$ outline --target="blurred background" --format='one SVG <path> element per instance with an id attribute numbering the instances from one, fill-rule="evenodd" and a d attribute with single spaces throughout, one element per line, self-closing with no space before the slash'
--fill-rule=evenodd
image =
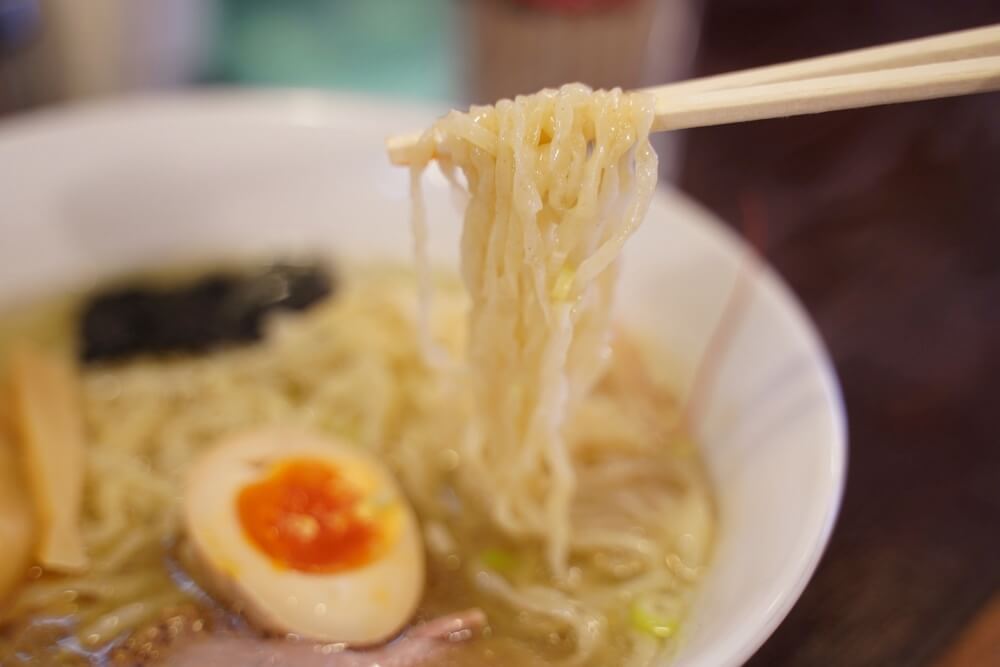
<path id="1" fill-rule="evenodd" d="M 0 0 L 0 113 L 21 111 L 42 105 L 191 85 L 260 86 L 327 88 L 442 105 L 482 103 L 580 79 L 595 87 L 632 87 L 689 76 L 699 34 L 700 3 L 689 0 L 284 0 Z M 665 173 L 676 175 L 678 138 L 658 137 Z"/>
<path id="2" fill-rule="evenodd" d="M 91 0 L 1 0 L 0 5 L 0 49 L 5 61 L 3 108 L 10 110 L 75 98 L 203 83 L 327 87 L 394 96 L 462 102 L 485 102 L 582 77 L 597 86 L 629 86 L 688 74 L 697 38 L 699 3 L 691 0 L 416 0 L 407 3 L 390 0 Z"/>
<path id="3" fill-rule="evenodd" d="M 851 460 L 843 512 L 820 570 L 790 616 L 750 664 L 807 666 L 928 665 L 943 667 L 1000 665 L 1000 446 L 992 420 L 1000 406 L 1000 96 L 993 94 L 688 131 L 659 138 L 664 176 L 729 221 L 739 222 L 739 202 L 751 195 L 768 214 L 765 252 L 818 322 L 843 384 L 850 426 Z M 47 106 L 189 86 L 305 86 L 449 105 L 483 102 L 577 79 L 598 87 L 634 87 L 1000 22 L 998 0 L 446 0 L 0 0 L 0 122 Z"/>

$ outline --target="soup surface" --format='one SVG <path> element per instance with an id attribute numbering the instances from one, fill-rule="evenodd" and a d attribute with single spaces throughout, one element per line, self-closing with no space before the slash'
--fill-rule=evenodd
<path id="1" fill-rule="evenodd" d="M 657 352 L 626 330 L 617 329 L 602 375 L 567 423 L 566 434 L 578 482 L 571 506 L 574 530 L 565 574 L 551 571 L 543 541 L 498 530 L 478 500 L 462 490 L 463 461 L 457 443 L 466 411 L 459 388 L 466 333 L 466 298 L 456 277 L 436 275 L 434 304 L 429 321 L 434 353 L 428 361 L 418 330 L 416 281 L 410 271 L 382 266 L 341 266 L 336 283 L 310 285 L 308 297 L 282 308 L 243 311 L 229 330 L 215 321 L 219 306 L 192 287 L 204 283 L 202 271 L 171 271 L 156 277 L 131 278 L 120 284 L 154 286 L 178 297 L 156 302 L 159 314 L 172 307 L 169 319 L 150 316 L 141 341 L 111 340 L 92 319 L 102 291 L 54 298 L 12 310 L 0 320 L 0 357 L 5 376 L 18 346 L 28 340 L 43 354 L 68 360 L 79 389 L 85 459 L 79 529 L 87 565 L 59 572 L 33 562 L 3 599 L 0 632 L 0 664 L 126 665 L 159 663 L 179 647 L 214 635 L 257 637 L 267 634 L 242 614 L 240 601 L 221 592 L 193 554 L 182 511 L 186 480 L 194 463 L 226 438 L 255 429 L 281 428 L 331 437 L 376 457 L 389 468 L 416 514 L 425 552 L 426 584 L 411 624 L 474 607 L 484 611 L 487 625 L 476 638 L 456 644 L 430 664 L 647 664 L 683 636 L 681 620 L 710 555 L 714 524 L 711 493 L 695 446 L 682 430 L 679 408 L 658 371 Z M 350 609 L 326 610 L 318 599 L 315 613 L 350 614 Z M 267 275 L 251 267 L 245 275 Z"/>

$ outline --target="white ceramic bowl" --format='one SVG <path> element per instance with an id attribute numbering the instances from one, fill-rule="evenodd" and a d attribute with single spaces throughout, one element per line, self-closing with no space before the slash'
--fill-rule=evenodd
<path id="1" fill-rule="evenodd" d="M 430 111 L 349 98 L 293 93 L 215 93 L 129 101 L 29 116 L 0 126 L 0 304 L 138 268 L 179 261 L 321 249 L 357 257 L 409 257 L 407 174 L 388 165 L 381 148 L 387 133 L 424 126 L 431 117 Z M 846 450 L 843 408 L 830 362 L 801 308 L 776 276 L 766 268 L 749 273 L 751 299 L 721 357 L 718 379 L 698 426 L 718 496 L 721 528 L 716 555 L 675 663 L 687 667 L 724 667 L 743 663 L 787 614 L 814 570 L 835 520 L 844 481 Z M 620 302 L 623 317 L 656 335 L 672 354 L 679 391 L 685 391 L 743 262 L 744 246 L 710 215 L 675 191 L 660 189 L 643 228 L 629 244 Z M 439 262 L 455 263 L 459 218 L 441 178 L 430 177 L 432 253 Z"/>

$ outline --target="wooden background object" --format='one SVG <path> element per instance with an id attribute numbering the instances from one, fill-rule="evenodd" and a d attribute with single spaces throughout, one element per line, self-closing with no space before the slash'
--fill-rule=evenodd
<path id="1" fill-rule="evenodd" d="M 840 520 L 815 578 L 787 619 L 748 665 L 752 667 L 907 667 L 911 666 L 988 667 L 1000 664 L 1000 654 L 983 662 L 976 651 L 1000 630 L 1000 616 L 989 607 L 1000 591 L 1000 96 L 992 94 L 687 131 L 682 188 L 730 221 L 739 220 L 739 198 L 749 192 L 763 203 L 768 217 L 768 256 L 813 315 L 832 353 L 844 390 L 851 440 L 847 488 Z M 708 1 L 697 76 L 1000 22 L 1000 4 L 994 0 L 915 1 L 911 0 L 712 0 Z"/>

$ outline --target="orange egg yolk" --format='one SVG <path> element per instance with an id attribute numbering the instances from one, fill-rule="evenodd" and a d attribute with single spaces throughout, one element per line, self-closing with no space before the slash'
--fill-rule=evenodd
<path id="1" fill-rule="evenodd" d="M 280 566 L 308 573 L 331 573 L 358 568 L 371 562 L 383 554 L 388 545 L 387 527 L 380 524 L 378 517 L 366 503 L 364 495 L 331 464 L 323 460 L 303 459 L 284 461 L 272 467 L 266 477 L 242 489 L 237 500 L 238 516 L 245 534 L 265 554 Z"/>

